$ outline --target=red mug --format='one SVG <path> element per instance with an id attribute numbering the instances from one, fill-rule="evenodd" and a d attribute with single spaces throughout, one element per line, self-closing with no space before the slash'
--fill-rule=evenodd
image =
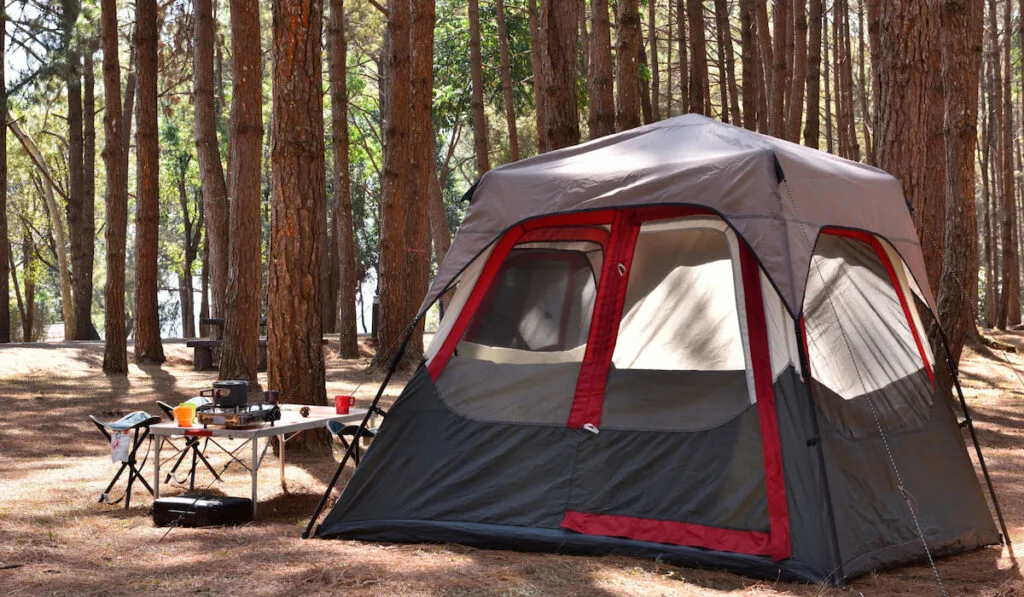
<path id="1" fill-rule="evenodd" d="M 355 400 L 355 396 L 341 395 L 337 395 L 335 398 L 335 402 L 336 414 L 348 414 L 351 406 L 354 406 Z"/>

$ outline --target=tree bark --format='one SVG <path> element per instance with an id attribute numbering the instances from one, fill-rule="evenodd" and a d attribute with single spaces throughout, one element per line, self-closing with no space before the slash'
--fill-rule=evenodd
<path id="1" fill-rule="evenodd" d="M 788 92 L 786 82 L 788 78 L 789 64 L 787 60 L 787 44 L 790 37 L 790 5 L 789 0 L 776 0 L 773 13 L 774 39 L 772 79 L 771 94 L 775 100 L 771 106 L 771 116 L 769 120 L 771 135 L 780 138 L 785 138 L 788 131 L 785 120 L 787 116 L 785 102 Z"/>
<path id="2" fill-rule="evenodd" d="M 685 114 L 691 111 L 690 101 L 689 46 L 687 31 L 687 4 L 688 0 L 677 0 L 676 5 L 677 28 L 679 55 L 680 101 L 680 113 Z"/>
<path id="3" fill-rule="evenodd" d="M 200 171 L 200 183 L 202 191 L 206 224 L 206 236 L 209 244 L 212 293 L 211 316 L 220 317 L 224 316 L 225 296 L 228 287 L 229 213 L 230 209 L 224 171 L 221 160 L 217 132 L 217 108 L 215 98 L 215 80 L 214 73 L 216 22 L 213 16 L 213 5 L 215 0 L 195 0 L 194 57 L 194 88 L 196 149 Z"/>
<path id="4" fill-rule="evenodd" d="M 868 98 L 868 83 L 865 70 L 866 66 L 864 32 L 865 28 L 864 11 L 864 4 L 862 0 L 858 5 L 857 13 L 858 19 L 858 42 L 859 100 L 861 111 L 861 127 L 865 145 L 864 149 L 866 162 L 871 165 L 875 164 L 874 147 L 870 128 L 870 110 Z"/>
<path id="5" fill-rule="evenodd" d="M 181 210 L 184 236 L 182 269 L 179 278 L 179 287 L 182 322 L 182 338 L 195 338 L 195 328 L 194 298 L 192 270 L 202 236 L 203 210 L 201 198 L 198 202 L 198 211 L 194 220 L 189 210 L 189 199 L 186 186 L 186 175 L 191 156 L 186 153 L 179 163 L 177 185 L 179 205 Z"/>
<path id="6" fill-rule="evenodd" d="M 693 59 L 690 71 L 689 95 L 690 112 L 711 116 L 707 54 L 707 45 L 705 36 L 702 0 L 687 0 L 687 19 L 689 23 L 689 32 L 690 50 Z"/>
<path id="7" fill-rule="evenodd" d="M 126 344 L 125 299 L 125 271 L 127 219 L 127 156 L 124 132 L 127 127 L 123 121 L 118 48 L 117 0 L 101 0 L 104 93 L 106 107 L 104 111 L 105 141 L 103 156 L 106 168 L 106 188 L 105 207 L 106 215 L 105 238 L 107 249 L 106 260 L 104 373 L 127 374 L 128 366 Z"/>
<path id="8" fill-rule="evenodd" d="M 158 300 L 158 244 L 160 208 L 159 199 L 159 150 L 157 103 L 157 14 L 156 0 L 137 0 L 138 32 L 137 36 L 138 58 L 137 153 L 137 178 L 135 234 L 136 248 L 134 360 L 139 363 L 161 363 L 165 360 L 161 342 Z"/>
<path id="9" fill-rule="evenodd" d="M 946 221 L 942 276 L 937 303 L 939 320 L 947 334 L 951 358 L 955 364 L 959 361 L 968 331 L 975 325 L 971 315 L 970 276 L 976 280 L 977 260 L 974 165 L 977 136 L 978 90 L 978 77 L 981 55 L 983 8 L 982 0 L 941 0 L 939 6 L 942 77 L 945 92 L 944 123 L 946 166 Z M 938 355 L 939 338 L 933 336 L 933 346 Z M 946 379 L 947 391 L 952 380 Z"/>
<path id="10" fill-rule="evenodd" d="M 758 61 L 756 46 L 756 30 L 755 9 L 753 0 L 740 0 L 739 6 L 740 14 L 740 37 L 742 76 L 741 84 L 742 90 L 742 122 L 744 127 L 752 131 L 758 130 L 757 120 L 758 112 L 757 89 L 760 83 L 758 75 L 760 68 Z"/>
<path id="11" fill-rule="evenodd" d="M 509 137 L 510 157 L 511 161 L 518 161 L 520 157 L 514 100 L 514 91 L 512 87 L 510 60 L 508 46 L 508 36 L 505 19 L 504 0 L 496 0 L 497 22 L 501 73 L 506 123 Z"/>
<path id="12" fill-rule="evenodd" d="M 580 139 L 577 88 L 578 4 L 570 1 L 542 0 L 541 31 L 544 41 L 542 69 L 550 78 L 545 77 L 545 100 L 544 140 L 546 144 L 541 147 L 541 153 L 578 144 Z"/>
<path id="13" fill-rule="evenodd" d="M 617 80 L 616 91 L 616 124 L 619 131 L 635 128 L 640 125 L 640 100 L 639 71 L 640 21 L 638 0 L 618 0 L 616 53 L 615 51 Z"/>
<path id="14" fill-rule="evenodd" d="M 406 280 L 406 313 L 411 314 L 405 322 L 406 326 L 417 313 L 430 284 L 430 246 L 429 209 L 432 180 L 436 180 L 435 137 L 432 123 L 435 10 L 435 0 L 411 0 L 410 48 L 412 52 L 411 69 L 411 117 L 409 157 L 409 170 L 412 175 L 410 204 L 406 220 L 405 238 L 407 243 L 406 259 L 408 264 L 408 276 Z M 423 338 L 424 322 L 420 321 L 414 330 L 406 355 L 407 365 L 418 366 L 423 357 Z M 578 111 L 573 109 L 572 114 L 578 118 Z"/>
<path id="15" fill-rule="evenodd" d="M 274 3 L 273 11 L 273 44 L 272 187 L 271 247 L 268 298 L 268 380 L 270 388 L 281 392 L 281 400 L 289 403 L 326 404 L 320 304 L 322 223 L 325 217 L 325 176 L 321 68 L 321 32 L 322 6 L 319 0 Z M 305 434 L 299 445 L 311 450 L 326 451 L 327 447 L 322 435 Z M 257 15 L 254 1 L 251 12 Z"/>
<path id="16" fill-rule="evenodd" d="M 89 41 L 84 57 L 83 76 L 83 167 L 84 172 L 81 221 L 84 231 L 83 235 L 89 240 L 82 246 L 83 255 L 81 260 L 87 267 L 83 268 L 80 275 L 76 269 L 76 301 L 80 295 L 89 297 L 89 308 L 87 312 L 83 306 L 81 313 L 76 313 L 76 328 L 81 332 L 75 334 L 89 340 L 100 340 L 99 335 L 92 321 L 91 313 L 94 284 L 93 279 L 96 240 L 95 235 L 96 143 L 95 124 L 96 114 L 95 91 L 94 56 L 99 48 L 99 39 L 94 35 Z"/>
<path id="17" fill-rule="evenodd" d="M 29 226 L 23 223 L 22 230 L 23 245 L 22 243 L 23 263 L 24 309 L 22 316 L 22 330 L 24 342 L 32 342 L 34 325 L 36 273 L 33 256 L 36 250 Z"/>
<path id="18" fill-rule="evenodd" d="M 7 93 L 5 72 L 0 72 L 0 131 L 0 343 L 11 343 L 10 298 L 9 279 L 14 273 L 14 268 L 10 267 L 11 259 L 7 213 L 7 156 L 6 152 L 7 130 Z M 6 10 L 4 6 L 0 6 L 0 63 L 5 64 L 5 44 Z"/>
<path id="19" fill-rule="evenodd" d="M 85 221 L 84 188 L 84 165 L 83 112 L 81 54 L 74 39 L 75 28 L 81 12 L 81 4 L 76 0 L 62 0 L 61 29 L 61 45 L 65 53 L 63 71 L 67 97 L 68 151 L 68 227 L 70 242 L 75 323 L 71 338 L 77 340 L 89 340 L 91 308 L 91 288 L 85 288 L 85 282 L 91 282 L 91 253 L 85 246 L 92 247 L 94 240 Z"/>
<path id="20" fill-rule="evenodd" d="M 587 78 L 589 102 L 589 115 L 588 122 L 591 140 L 615 133 L 615 104 L 613 94 L 613 79 L 611 61 L 610 25 L 608 9 L 608 0 L 591 0 L 591 33 L 589 69 Z"/>
<path id="21" fill-rule="evenodd" d="M 874 20 L 878 27 L 877 46 L 871 49 L 878 63 L 873 73 L 873 85 L 878 97 L 874 107 L 877 165 L 901 181 L 905 195 L 914 209 L 918 235 L 921 239 L 927 272 L 934 296 L 938 295 L 938 284 L 942 261 L 942 242 L 945 220 L 945 174 L 930 158 L 930 144 L 935 142 L 942 129 L 941 110 L 928 109 L 937 102 L 942 106 L 940 70 L 932 67 L 940 60 L 937 17 L 926 5 L 872 0 L 868 3 L 869 20 Z"/>
<path id="22" fill-rule="evenodd" d="M 827 11 L 823 10 L 822 24 L 823 36 L 822 53 L 823 77 L 824 113 L 826 152 L 835 153 L 835 141 L 832 102 L 832 86 L 830 80 L 830 68 L 831 68 L 828 19 Z M 878 68 L 875 62 L 875 51 L 873 49 L 873 64 L 872 69 L 873 77 Z M 873 48 L 881 45 L 873 42 Z M 877 95 L 877 87 L 873 87 Z"/>
<path id="23" fill-rule="evenodd" d="M 339 265 L 337 276 L 340 295 L 340 343 L 339 356 L 346 359 L 359 358 L 357 334 L 356 297 L 359 291 L 356 271 L 357 260 L 350 190 L 348 108 L 347 77 L 347 48 L 345 36 L 344 0 L 331 0 L 328 44 L 328 62 L 331 92 L 331 121 L 332 127 L 334 198 L 334 227 Z"/>
<path id="24" fill-rule="evenodd" d="M 535 105 L 538 153 L 544 151 L 548 144 L 545 131 L 545 123 L 547 118 L 546 97 L 546 88 L 545 57 L 546 52 L 544 36 L 541 30 L 541 17 L 538 5 L 538 0 L 528 0 L 529 24 L 531 43 L 531 61 L 533 81 L 533 92 Z"/>
<path id="25" fill-rule="evenodd" d="M 657 0 L 648 0 L 648 41 L 650 49 L 651 93 L 652 117 L 654 121 L 660 121 L 662 117 L 660 103 L 660 67 L 658 49 L 657 16 Z"/>
<path id="26" fill-rule="evenodd" d="M 224 308 L 225 319 L 224 340 L 219 373 L 221 379 L 239 379 L 249 381 L 251 387 L 258 383 L 257 377 L 259 350 L 261 279 L 261 248 L 262 230 L 260 218 L 263 127 L 262 114 L 262 69 L 260 39 L 259 4 L 257 0 L 231 0 L 231 54 L 234 83 L 231 104 L 230 132 L 231 148 L 230 231 L 228 246 L 228 284 Z M 322 185 L 323 176 L 316 181 Z"/>
<path id="27" fill-rule="evenodd" d="M 489 152 L 483 92 L 483 81 L 479 13 L 478 0 L 468 0 L 468 16 L 470 35 L 471 102 L 471 109 L 474 133 L 474 148 L 476 159 L 476 173 L 479 178 L 490 169 Z"/>
<path id="28" fill-rule="evenodd" d="M 806 10 L 807 0 L 794 0 L 791 8 L 793 13 L 794 35 L 793 65 L 790 82 L 787 122 L 787 139 L 795 143 L 799 143 L 803 114 L 804 90 L 806 79 L 808 52 L 808 22 Z"/>
<path id="29" fill-rule="evenodd" d="M 651 104 L 650 87 L 650 82 L 648 77 L 638 76 L 638 92 L 640 100 L 641 114 L 643 124 L 649 124 L 653 123 L 653 109 Z M 641 40 L 638 44 L 638 64 L 640 72 L 646 71 L 649 72 L 649 67 L 645 48 Z"/>
<path id="30" fill-rule="evenodd" d="M 808 20 L 809 26 L 809 36 L 807 48 L 806 92 L 807 96 L 806 121 L 804 132 L 804 144 L 815 149 L 819 149 L 820 137 L 820 89 L 822 33 L 823 0 L 810 0 Z"/>
<path id="31" fill-rule="evenodd" d="M 23 131 L 17 121 L 10 120 L 8 125 L 32 160 L 41 175 L 44 200 L 53 230 L 60 286 L 64 333 L 65 340 L 72 340 L 74 331 L 74 314 L 71 276 L 67 249 L 67 237 L 63 220 L 61 216 L 62 211 L 55 198 L 53 177 L 42 155 L 33 139 Z"/>
<path id="32" fill-rule="evenodd" d="M 1002 260 L 1002 271 L 1003 289 L 998 328 L 1005 329 L 1020 323 L 1020 280 L 1016 236 L 1015 181 L 1013 155 L 1013 138 L 1014 134 L 1012 96 L 1012 71 L 1011 52 L 1012 2 L 1007 0 L 1004 13 L 1003 28 L 1004 36 L 1003 47 L 1003 91 L 1005 102 L 996 105 L 1003 107 L 1002 130 L 1001 136 L 1002 150 L 1003 187 L 1001 220 Z"/>
<path id="33" fill-rule="evenodd" d="M 759 93 L 763 93 L 765 97 L 763 104 L 764 110 L 763 122 L 759 111 L 759 131 L 769 135 L 774 129 L 773 116 L 776 112 L 775 104 L 781 100 L 781 96 L 775 95 L 776 88 L 774 83 L 775 75 L 775 60 L 772 39 L 772 34 L 769 28 L 766 0 L 753 0 L 755 4 L 757 25 L 757 41 L 760 51 L 761 71 L 758 73 L 762 82 Z"/>
<path id="34" fill-rule="evenodd" d="M 982 202 L 982 213 L 983 217 L 981 239 L 984 243 L 985 271 L 985 290 L 983 323 L 988 328 L 994 327 L 996 319 L 997 290 L 995 282 L 996 278 L 994 259 L 994 242 L 991 223 L 992 199 L 996 193 L 995 182 L 990 176 L 992 148 L 994 117 L 991 58 L 992 46 L 987 44 L 986 51 L 989 55 L 984 65 L 983 99 L 985 107 L 982 113 L 983 120 L 981 146 Z"/>

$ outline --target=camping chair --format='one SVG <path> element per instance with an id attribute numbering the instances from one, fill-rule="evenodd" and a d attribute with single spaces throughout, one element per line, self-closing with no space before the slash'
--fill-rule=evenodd
<path id="1" fill-rule="evenodd" d="M 152 416 L 144 411 L 135 411 L 114 422 L 105 422 L 91 415 L 88 416 L 109 442 L 113 441 L 110 431 L 117 432 L 134 431 L 131 447 L 121 466 L 98 500 L 113 505 L 124 499 L 126 509 L 130 508 L 130 501 L 133 482 L 137 478 L 152 495 L 153 490 L 141 473 L 140 469 L 145 463 L 145 457 L 140 467 L 136 466 L 136 454 L 138 449 L 150 433 L 149 426 L 160 421 L 159 417 Z M 129 470 L 126 492 L 124 496 L 113 501 L 108 498 L 110 492 L 126 468 Z"/>
<path id="2" fill-rule="evenodd" d="M 191 465 L 187 477 L 189 481 L 189 489 L 194 490 L 197 464 L 201 462 L 213 475 L 218 482 L 220 479 L 219 474 L 214 469 L 205 456 L 205 453 L 209 439 L 205 438 L 200 449 L 200 441 L 198 437 L 185 437 L 185 447 L 179 449 L 167 436 L 165 440 L 177 450 L 177 460 L 166 476 L 163 482 L 168 483 L 172 478 L 178 483 L 185 483 L 178 480 L 175 474 L 187 456 L 191 453 Z M 175 419 L 172 406 L 165 402 L 157 400 L 156 404 L 173 423 Z"/>
<path id="3" fill-rule="evenodd" d="M 357 435 L 360 429 L 360 425 L 356 424 L 346 424 L 331 420 L 328 424 L 328 428 L 331 433 L 335 435 L 342 444 L 345 450 L 349 449 L 349 441 L 345 438 L 350 436 L 353 443 L 354 441 L 353 455 L 354 463 L 357 467 L 360 459 L 360 452 L 361 450 L 359 440 L 365 438 L 375 438 L 379 428 L 366 428 L 358 438 Z M 387 414 L 383 409 L 376 408 L 373 410 L 382 417 Z"/>

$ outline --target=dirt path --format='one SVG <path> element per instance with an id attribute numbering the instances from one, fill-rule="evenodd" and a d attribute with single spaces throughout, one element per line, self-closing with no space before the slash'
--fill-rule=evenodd
<path id="1" fill-rule="evenodd" d="M 0 595 L 115 595 L 144 593 L 186 595 L 627 595 L 919 595 L 939 593 L 930 568 L 910 567 L 857 579 L 847 591 L 816 586 L 754 581 L 727 573 L 679 568 L 650 561 L 615 557 L 591 558 L 480 550 L 454 545 L 392 545 L 337 541 L 300 540 L 299 536 L 336 463 L 326 459 L 289 458 L 287 491 L 278 486 L 276 465 L 261 471 L 261 518 L 258 524 L 233 529 L 157 529 L 149 517 L 150 500 L 140 492 L 130 511 L 95 502 L 115 469 L 106 446 L 86 415 L 112 418 L 140 409 L 156 412 L 153 400 L 180 401 L 209 385 L 216 375 L 191 371 L 191 355 L 181 342 L 166 345 L 169 360 L 163 367 L 132 367 L 128 378 L 108 378 L 100 372 L 103 345 L 94 343 L 0 346 Z M 1024 442 L 1024 372 L 1024 355 L 967 353 L 963 367 L 965 387 L 1013 537 L 1024 557 L 1024 465 L 1019 454 Z M 1007 595 L 1024 593 L 1022 575 L 1002 550 L 991 548 L 937 562 L 949 595 Z M 372 398 L 378 380 L 365 373 L 366 358 L 356 361 L 328 360 L 328 395 L 354 392 L 363 406 Z M 231 495 L 248 494 L 248 476 L 229 472 L 216 490 Z M 1021 345 L 1024 336 L 999 334 L 1001 340 Z M 404 378 L 389 391 L 393 397 Z"/>

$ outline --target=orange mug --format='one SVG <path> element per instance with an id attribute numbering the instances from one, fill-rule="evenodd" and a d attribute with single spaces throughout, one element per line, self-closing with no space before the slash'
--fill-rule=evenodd
<path id="1" fill-rule="evenodd" d="M 336 414 L 348 414 L 351 406 L 354 406 L 355 400 L 355 396 L 343 395 L 337 395 L 335 398 L 335 402 Z"/>
<path id="2" fill-rule="evenodd" d="M 175 419 L 179 427 L 191 427 L 195 417 L 195 406 L 191 404 L 181 404 L 173 409 Z"/>

